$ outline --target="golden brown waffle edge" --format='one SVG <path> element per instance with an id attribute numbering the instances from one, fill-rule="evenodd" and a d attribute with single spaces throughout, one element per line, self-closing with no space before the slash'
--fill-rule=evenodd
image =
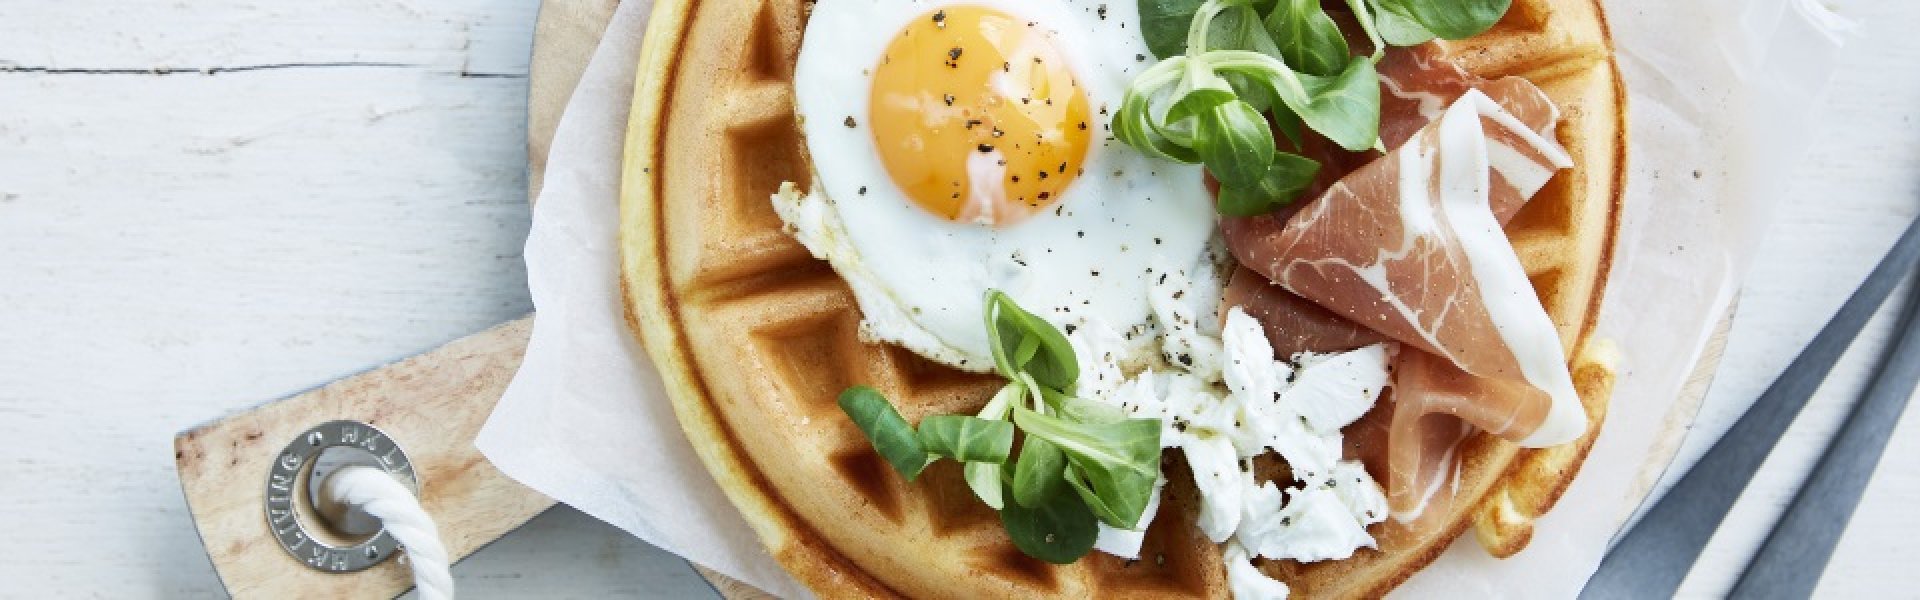
<path id="1" fill-rule="evenodd" d="M 1190 485 L 1173 486 L 1138 563 L 1095 554 L 1073 565 L 1055 566 L 1026 558 L 1006 542 L 992 513 L 973 499 L 954 469 L 935 468 L 911 485 L 884 467 L 832 402 L 844 385 L 868 382 L 900 401 L 907 419 L 977 407 L 991 390 L 991 381 L 946 370 L 900 349 L 861 343 L 853 332 L 858 312 L 844 284 L 782 232 L 767 199 L 781 179 L 805 183 L 810 173 L 793 116 L 790 80 L 803 20 L 804 0 L 659 0 L 642 46 L 623 169 L 620 218 L 621 283 L 628 323 L 657 367 L 683 429 L 709 471 L 779 563 L 822 596 L 965 597 L 1227 595 L 1219 554 L 1191 525 L 1196 508 Z M 1593 420 L 1587 436 L 1567 446 L 1529 451 L 1484 435 L 1468 442 L 1462 492 L 1478 499 L 1450 516 L 1442 535 L 1402 540 L 1376 526 L 1382 547 L 1347 561 L 1266 565 L 1304 597 L 1357 597 L 1383 594 L 1429 563 L 1470 524 L 1488 550 L 1504 557 L 1526 545 L 1534 518 L 1551 508 L 1584 459 L 1606 409 L 1613 371 L 1587 350 L 1610 263 L 1624 177 L 1624 98 L 1597 3 L 1590 0 L 1520 0 L 1495 31 L 1449 48 L 1480 75 L 1524 74 L 1546 89 L 1564 109 L 1560 135 L 1576 162 L 1519 215 L 1508 231 L 1571 353 L 1577 386 Z M 1166 464 L 1173 482 L 1184 464 Z"/>

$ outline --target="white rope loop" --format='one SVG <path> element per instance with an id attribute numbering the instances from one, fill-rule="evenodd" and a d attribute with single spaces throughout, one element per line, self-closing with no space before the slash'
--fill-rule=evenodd
<path id="1" fill-rule="evenodd" d="M 391 533 L 404 550 L 411 567 L 418 596 L 421 600 L 451 600 L 454 590 L 448 553 L 438 534 L 436 525 L 407 487 L 381 469 L 363 466 L 347 466 L 329 475 L 321 482 L 320 493 L 327 501 L 359 508 L 369 515 L 380 520 L 387 531 Z"/>

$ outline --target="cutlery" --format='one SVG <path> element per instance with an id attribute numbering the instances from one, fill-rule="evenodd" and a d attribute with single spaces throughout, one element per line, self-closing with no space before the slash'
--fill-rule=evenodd
<path id="1" fill-rule="evenodd" d="M 1645 598 L 1671 597 L 1724 517 L 1769 452 L 1854 339 L 1900 281 L 1920 262 L 1920 218 L 1913 220 L 1887 254 L 1824 327 L 1727 433 L 1649 510 L 1638 524 L 1619 537 L 1580 596 L 1584 599 Z M 1797 570 L 1802 579 L 1807 577 L 1803 564 Z M 1880 449 L 1873 447 L 1871 452 L 1876 459 Z M 1787 552 L 1784 540 L 1780 552 Z"/>

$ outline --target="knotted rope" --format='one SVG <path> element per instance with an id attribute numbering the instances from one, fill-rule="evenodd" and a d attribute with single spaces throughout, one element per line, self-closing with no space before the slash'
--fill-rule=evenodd
<path id="1" fill-rule="evenodd" d="M 321 484 L 320 493 L 325 499 L 340 506 L 356 508 L 379 520 L 400 545 L 411 568 L 418 597 L 423 600 L 451 600 L 454 589 L 447 550 L 441 541 L 435 524 L 414 495 L 407 487 L 381 469 L 363 466 L 347 466 L 327 476 Z"/>

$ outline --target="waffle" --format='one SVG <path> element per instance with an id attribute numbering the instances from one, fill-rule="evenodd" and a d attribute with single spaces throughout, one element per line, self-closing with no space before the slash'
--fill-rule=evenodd
<path id="1" fill-rule="evenodd" d="M 853 295 L 832 270 L 784 233 L 768 199 L 784 180 L 808 187 L 811 173 L 793 109 L 792 79 L 807 0 L 658 0 L 644 43 L 627 142 L 621 203 L 621 281 L 629 323 L 655 361 L 689 441 L 776 560 L 821 596 L 1032 597 L 1228 596 L 1220 551 L 1192 526 L 1198 503 L 1183 461 L 1175 455 L 1162 463 L 1171 484 L 1137 563 L 1095 553 L 1071 565 L 1053 565 L 1025 556 L 1009 543 L 994 512 L 974 498 L 951 460 L 935 464 L 911 484 L 892 471 L 834 402 L 849 384 L 871 384 L 893 399 L 910 422 L 931 414 L 975 412 L 1000 382 L 936 365 L 898 347 L 862 343 L 856 331 L 860 317 Z M 1518 0 L 1504 21 L 1483 36 L 1449 45 L 1467 68 L 1482 76 L 1525 75 L 1546 90 L 1564 111 L 1558 134 L 1576 163 L 1553 180 L 1508 227 L 1509 234 L 1573 361 L 1575 380 L 1593 423 L 1579 443 L 1531 451 L 1482 434 L 1466 442 L 1458 508 L 1424 537 L 1391 522 L 1373 527 L 1380 549 L 1359 551 L 1353 559 L 1304 565 L 1267 560 L 1261 567 L 1307 597 L 1381 595 L 1427 564 L 1469 527 L 1495 555 L 1509 555 L 1526 545 L 1534 518 L 1550 508 L 1581 463 L 1602 420 L 1614 374 L 1590 338 L 1616 231 L 1624 160 L 1624 100 L 1600 10 L 1595 0 Z"/>

